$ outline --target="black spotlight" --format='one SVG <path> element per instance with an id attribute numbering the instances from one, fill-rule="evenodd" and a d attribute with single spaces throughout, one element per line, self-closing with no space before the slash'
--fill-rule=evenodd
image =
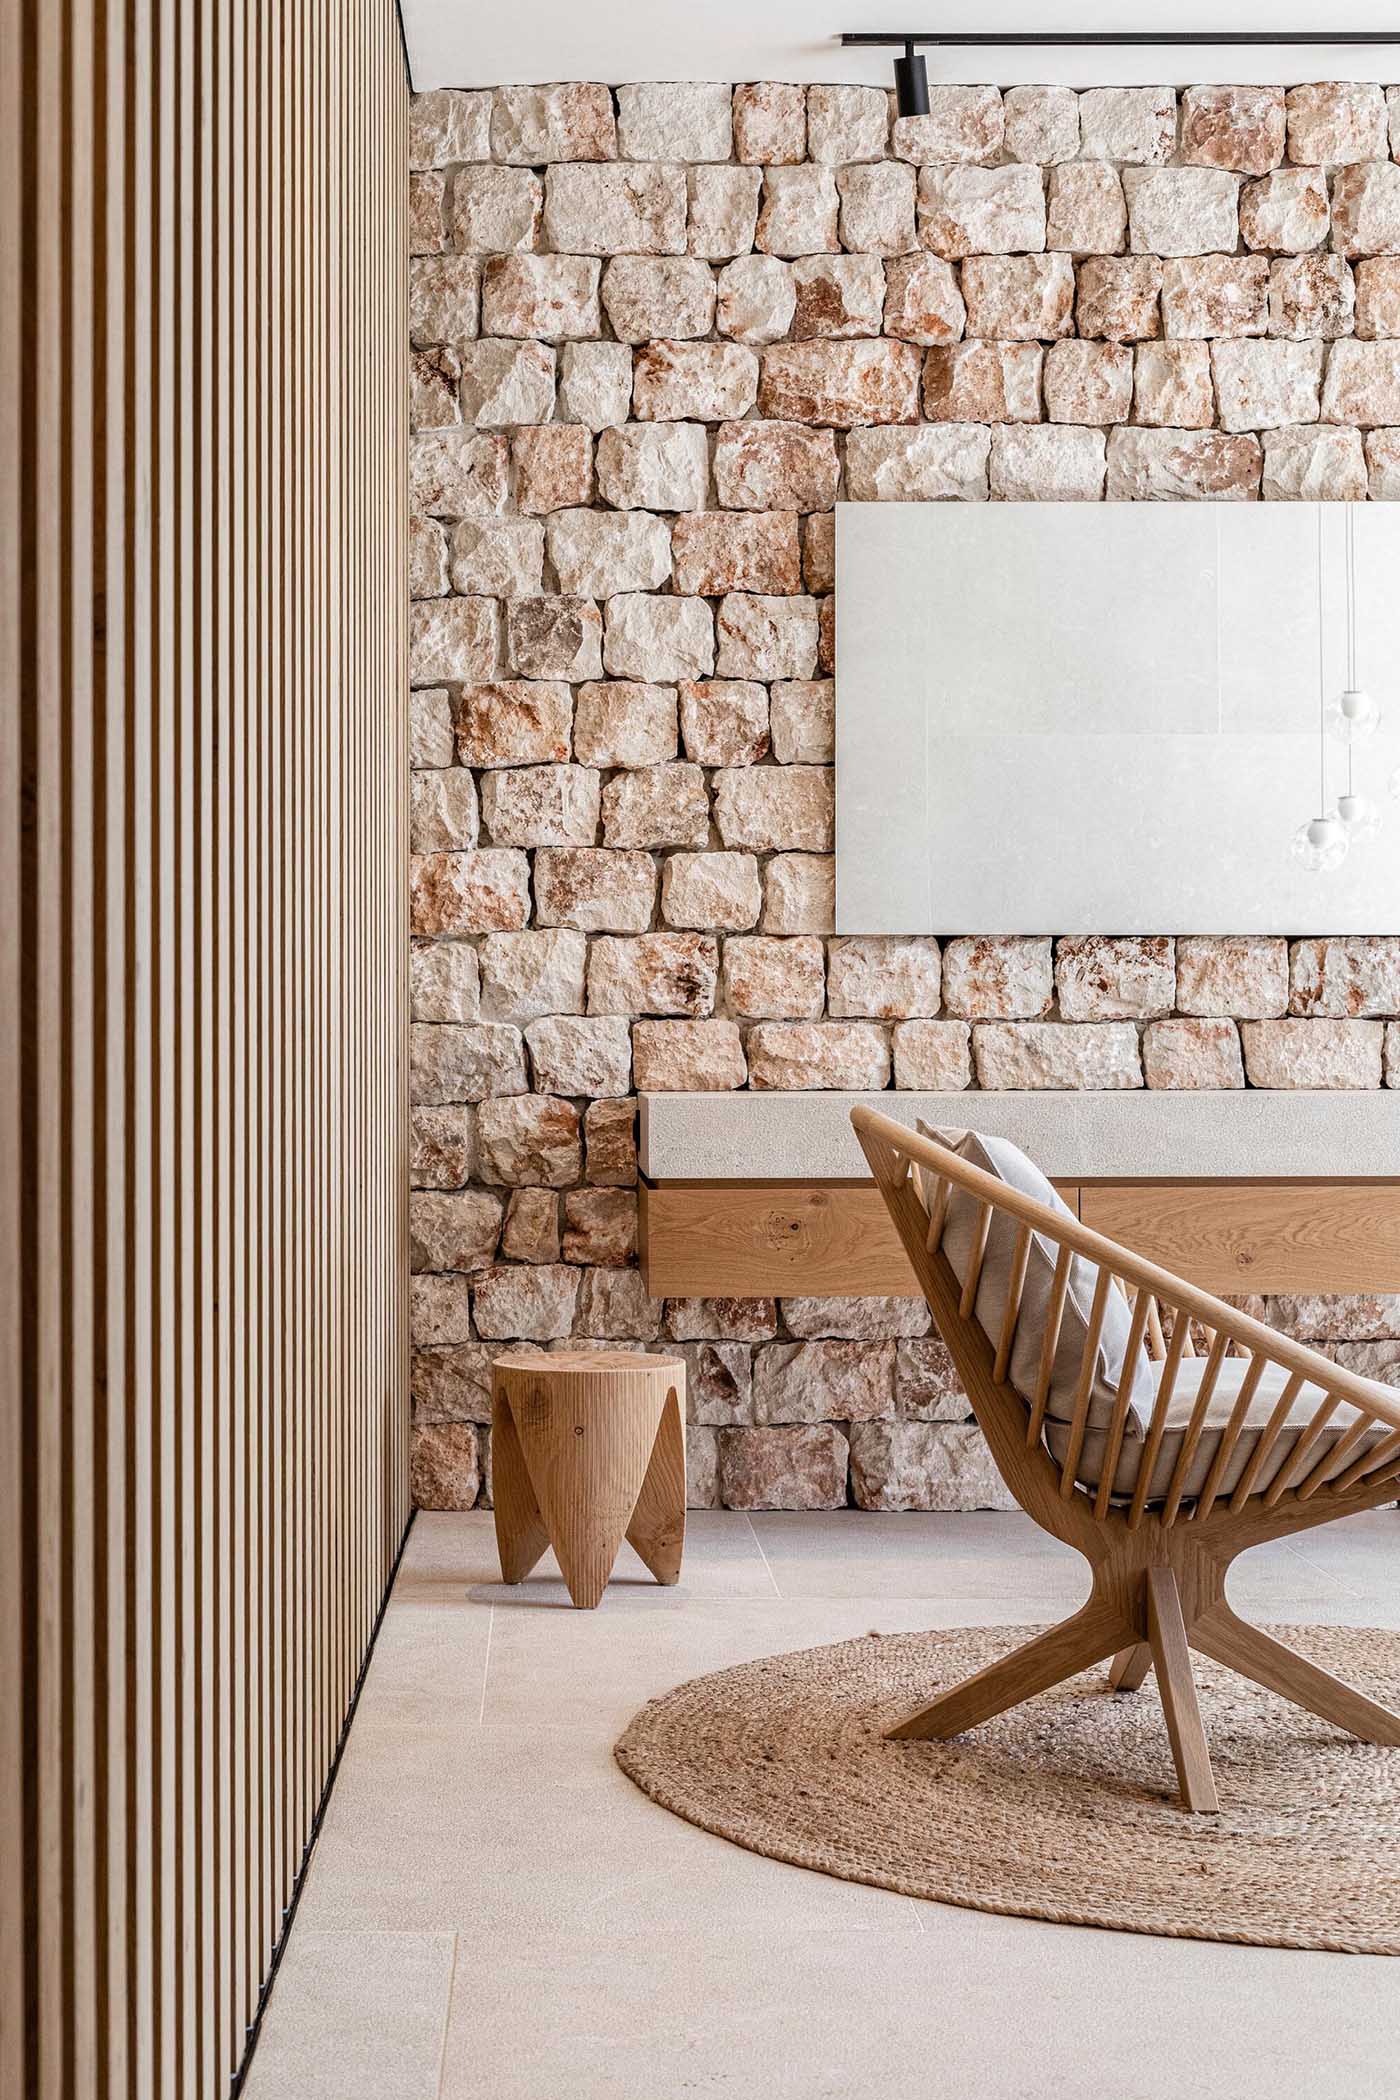
<path id="1" fill-rule="evenodd" d="M 912 40 L 906 40 L 904 56 L 895 58 L 894 68 L 898 115 L 902 117 L 925 115 L 929 109 L 926 63 L 923 57 L 917 53 Z"/>

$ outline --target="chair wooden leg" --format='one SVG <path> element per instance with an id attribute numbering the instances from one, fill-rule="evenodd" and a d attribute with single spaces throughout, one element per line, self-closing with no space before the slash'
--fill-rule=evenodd
<path id="1" fill-rule="evenodd" d="M 1113 1658 L 1109 1673 L 1109 1685 L 1114 1691 L 1133 1692 L 1140 1688 L 1153 1666 L 1151 1643 L 1143 1642 L 1122 1650 Z"/>
<path id="2" fill-rule="evenodd" d="M 1146 1579 L 1149 1641 L 1182 1797 L 1192 1813 L 1218 1813 L 1219 1805 L 1191 1667 L 1189 1647 L 1176 1577 L 1170 1567 L 1149 1567 Z"/>
<path id="3" fill-rule="evenodd" d="M 1400 1748 L 1400 1716 L 1300 1655 L 1260 1629 L 1239 1618 L 1228 1605 L 1219 1604 L 1191 1628 L 1191 1644 L 1215 1660 L 1363 1740 Z"/>
<path id="4" fill-rule="evenodd" d="M 890 1731 L 887 1740 L 948 1739 L 976 1726 L 1100 1662 L 1119 1647 L 1128 1628 L 1119 1612 L 1092 1597 L 1080 1612 L 947 1691 Z"/>

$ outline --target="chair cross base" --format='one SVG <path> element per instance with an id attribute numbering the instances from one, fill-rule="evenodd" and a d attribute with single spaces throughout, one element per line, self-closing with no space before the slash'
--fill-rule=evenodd
<path id="1" fill-rule="evenodd" d="M 1400 1717 L 1236 1616 L 1225 1597 L 1226 1574 L 1236 1556 L 1256 1545 L 1396 1500 L 1400 1487 L 1400 1404 L 1396 1396 L 1096 1234 L 1052 1203 L 1023 1193 L 942 1144 L 861 1106 L 851 1113 L 857 1136 L 1004 1482 L 1037 1525 L 1084 1555 L 1092 1572 L 1091 1594 L 1079 1612 L 926 1704 L 890 1733 L 891 1741 L 951 1738 L 1111 1657 L 1109 1687 L 1128 1694 L 1156 1674 L 1183 1802 L 1194 1812 L 1217 1812 L 1219 1805 L 1190 1660 L 1192 1648 L 1364 1740 L 1400 1748 Z M 1123 1365 L 1149 1340 L 1163 1367 L 1128 1507 L 1112 1488 L 1131 1410 L 1132 1374 L 1119 1371 L 1099 1478 L 1086 1486 L 1079 1476 L 1109 1292 L 1120 1286 L 1133 1308 Z M 1084 1329 L 1063 1458 L 1053 1458 L 1043 1435 L 1072 1252 L 1091 1265 L 1092 1309 Z M 1009 1375 L 1033 1239 L 1054 1246 L 1057 1289 L 1038 1340 L 1039 1371 L 1033 1397 L 1015 1389 Z M 1149 1499 L 1172 1386 L 1189 1347 L 1193 1322 L 1205 1329 L 1209 1355 L 1165 1493 Z M 1227 1347 L 1248 1359 L 1239 1394 L 1198 1490 L 1190 1473 Z M 1011 1246 L 994 1340 L 977 1319 L 978 1289 L 995 1218 Z M 1241 1445 L 1251 1393 L 1271 1365 L 1286 1374 L 1280 1396 L 1250 1446 Z M 942 1243 L 955 1194 L 974 1219 L 958 1276 Z M 1304 1386 L 1317 1397 L 1272 1474 L 1266 1469 Z M 1172 1341 L 1166 1342 L 1161 1314 L 1170 1315 Z"/>
<path id="2" fill-rule="evenodd" d="M 1192 1648 L 1367 1742 L 1400 1748 L 1400 1716 L 1239 1617 L 1224 1598 L 1224 1577 L 1233 1553 L 1221 1559 L 1190 1538 L 1190 1524 L 1182 1532 L 1130 1533 L 1131 1546 L 1097 1564 L 1092 1595 L 1078 1612 L 934 1699 L 889 1733 L 888 1740 L 914 1741 L 952 1738 L 1111 1657 L 1108 1684 L 1114 1692 L 1133 1693 L 1155 1669 L 1183 1806 L 1195 1813 L 1217 1813 L 1219 1804 L 1190 1658 Z"/>

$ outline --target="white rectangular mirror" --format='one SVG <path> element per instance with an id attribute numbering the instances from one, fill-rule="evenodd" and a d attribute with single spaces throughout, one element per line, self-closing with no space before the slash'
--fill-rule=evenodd
<path id="1" fill-rule="evenodd" d="M 1318 525 L 1323 524 L 1323 663 L 1329 696 L 1347 683 L 1346 506 L 1231 504 L 840 504 L 837 509 L 837 930 L 843 933 L 1400 933 L 1400 802 L 1387 797 L 1387 781 L 1400 763 L 1400 510 L 1384 505 L 1354 507 L 1358 678 L 1382 711 L 1380 730 L 1353 751 L 1355 786 L 1381 806 L 1382 830 L 1329 873 L 1310 873 L 1290 856 L 1290 837 L 1319 807 Z M 1329 738 L 1325 758 L 1328 807 L 1347 784 L 1348 749 Z"/>

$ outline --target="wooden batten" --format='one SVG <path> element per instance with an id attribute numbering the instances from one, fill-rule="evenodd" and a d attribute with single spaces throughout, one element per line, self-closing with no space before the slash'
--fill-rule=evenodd
<path id="1" fill-rule="evenodd" d="M 0 1220 L 19 1272 L 0 1287 L 0 1992 L 0 2090 L 52 2100 L 185 2100 L 225 2092 L 240 2060 L 408 1509 L 406 1398 L 405 840 L 407 84 L 392 0 L 155 0 L 136 8 L 0 3 L 0 830 L 6 910 L 0 914 Z"/>

